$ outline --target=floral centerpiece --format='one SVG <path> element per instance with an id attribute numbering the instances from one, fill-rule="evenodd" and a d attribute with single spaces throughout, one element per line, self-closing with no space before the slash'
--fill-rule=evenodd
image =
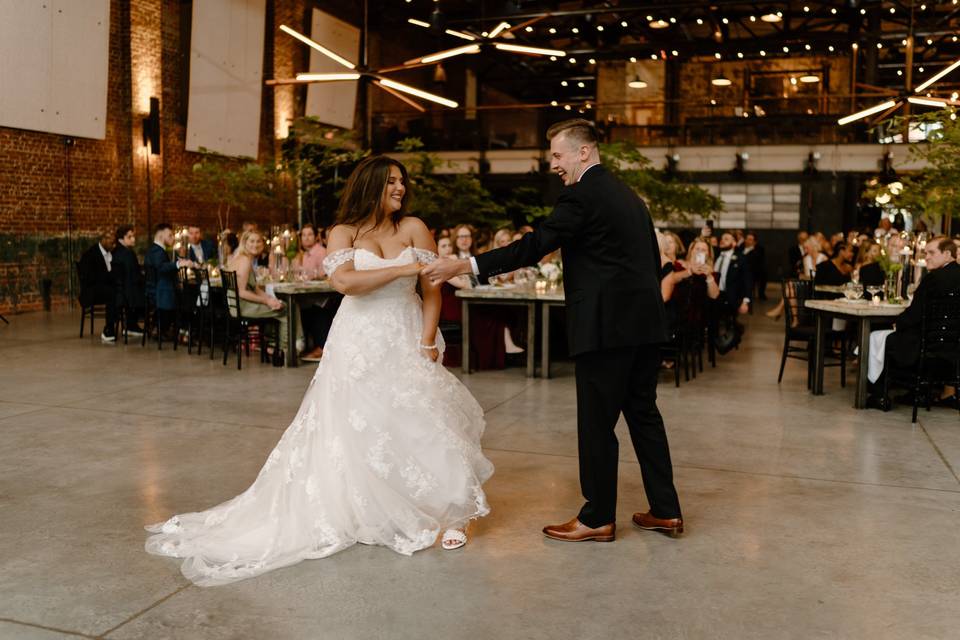
<path id="1" fill-rule="evenodd" d="M 557 262 L 548 262 L 539 266 L 539 275 L 543 278 L 554 288 L 563 282 L 563 273 L 562 264 Z"/>
<path id="2" fill-rule="evenodd" d="M 900 255 L 891 256 L 886 246 L 881 246 L 881 252 L 877 262 L 884 273 L 886 281 L 885 292 L 885 300 L 890 303 L 895 303 L 900 301 L 899 290 L 899 277 L 904 265 L 900 260 Z"/>

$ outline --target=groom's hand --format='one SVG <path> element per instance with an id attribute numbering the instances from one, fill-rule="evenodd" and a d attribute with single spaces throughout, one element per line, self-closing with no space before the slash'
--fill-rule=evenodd
<path id="1" fill-rule="evenodd" d="M 469 259 L 445 259 L 441 258 L 426 266 L 421 270 L 421 275 L 427 277 L 433 285 L 438 285 L 458 275 L 472 273 L 472 267 Z"/>

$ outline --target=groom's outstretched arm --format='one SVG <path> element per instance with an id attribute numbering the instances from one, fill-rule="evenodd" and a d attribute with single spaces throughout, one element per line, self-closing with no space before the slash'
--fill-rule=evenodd
<path id="1" fill-rule="evenodd" d="M 584 208 L 569 188 L 564 190 L 561 194 L 552 212 L 539 226 L 536 230 L 505 247 L 475 256 L 478 271 L 477 275 L 481 281 L 486 281 L 489 277 L 508 272 L 524 267 L 536 265 L 542 257 L 558 249 L 562 245 L 573 241 L 582 232 L 584 224 Z"/>
<path id="2" fill-rule="evenodd" d="M 515 270 L 522 267 L 536 265 L 542 257 L 554 251 L 564 244 L 571 242 L 582 232 L 585 221 L 584 208 L 576 197 L 567 188 L 561 194 L 551 214 L 540 224 L 539 228 L 505 247 L 479 255 L 474 258 L 477 268 L 476 274 L 483 283 L 491 276 Z M 445 281 L 457 275 L 474 272 L 469 258 L 461 260 L 439 260 L 424 268 L 423 275 L 435 282 Z"/>

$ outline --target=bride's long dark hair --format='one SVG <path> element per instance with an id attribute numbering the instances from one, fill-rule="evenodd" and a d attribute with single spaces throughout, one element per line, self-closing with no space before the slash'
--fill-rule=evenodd
<path id="1" fill-rule="evenodd" d="M 397 167 L 401 174 L 405 189 L 400 209 L 389 215 L 390 220 L 394 226 L 398 225 L 405 214 L 407 203 L 411 194 L 408 172 L 402 163 L 390 157 L 380 155 L 369 157 L 363 160 L 350 175 L 337 210 L 336 223 L 354 225 L 358 227 L 372 217 L 374 223 L 373 228 L 377 228 L 388 218 L 388 214 L 383 209 L 383 199 L 391 167 Z"/>

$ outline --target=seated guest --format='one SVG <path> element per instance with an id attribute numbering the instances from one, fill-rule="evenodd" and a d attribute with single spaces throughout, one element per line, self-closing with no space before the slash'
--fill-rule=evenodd
<path id="1" fill-rule="evenodd" d="M 720 295 L 720 290 L 716 280 L 713 276 L 714 270 L 714 262 L 712 254 L 712 248 L 704 238 L 697 237 L 691 244 L 688 250 L 686 260 L 675 263 L 680 266 L 680 270 L 673 270 L 664 274 L 661 281 L 661 291 L 665 306 L 666 314 L 671 327 L 675 327 L 676 321 L 676 306 L 673 299 L 674 291 L 679 284 L 689 279 L 691 286 L 705 289 L 706 295 L 709 299 L 717 299 Z M 667 263 L 673 269 L 674 263 Z"/>
<path id="2" fill-rule="evenodd" d="M 126 310 L 127 333 L 134 335 L 142 335 L 142 330 L 138 324 L 138 320 L 142 317 L 144 306 L 144 281 L 141 267 L 134 250 L 136 239 L 133 226 L 125 225 L 118 228 L 115 233 L 116 245 L 113 252 L 112 271 L 118 295 L 118 305 Z"/>
<path id="3" fill-rule="evenodd" d="M 743 253 L 748 259 L 755 286 L 757 298 L 763 301 L 767 299 L 766 293 L 767 277 L 765 251 L 764 247 L 760 244 L 756 233 L 751 231 L 745 234 L 743 246 Z"/>
<path id="4" fill-rule="evenodd" d="M 262 253 L 265 243 L 263 236 L 257 231 L 247 231 L 241 236 L 239 252 L 233 263 L 237 277 L 240 311 L 245 318 L 276 318 L 279 322 L 281 348 L 285 350 L 301 346 L 287 344 L 287 315 L 284 309 L 284 303 L 273 296 L 266 293 L 257 283 L 254 264 L 254 258 Z M 298 322 L 296 329 L 298 343 L 303 342 Z"/>
<path id="5" fill-rule="evenodd" d="M 438 240 L 438 254 L 440 258 L 455 259 L 453 244 L 449 235 Z M 453 289 L 471 288 L 472 285 L 470 279 L 464 275 L 458 275 L 443 284 L 448 285 Z M 452 321 L 460 322 L 460 308 L 458 302 L 457 309 L 457 318 Z M 443 319 L 443 312 L 441 312 L 441 319 Z"/>
<path id="6" fill-rule="evenodd" d="M 315 225 L 309 222 L 304 224 L 299 233 L 300 241 L 300 250 L 293 262 L 294 267 L 302 268 L 309 276 L 322 279 L 325 275 L 322 262 L 326 256 L 326 250 L 321 241 Z"/>
<path id="7" fill-rule="evenodd" d="M 114 233 L 104 231 L 97 242 L 82 254 L 78 265 L 80 290 L 79 295 L 79 302 L 84 307 L 101 304 L 105 306 L 106 323 L 101 334 L 102 343 L 111 343 L 116 341 L 116 308 L 117 296 L 116 285 L 112 273 L 112 251 L 116 245 Z"/>
<path id="8" fill-rule="evenodd" d="M 513 230 L 508 227 L 503 227 L 498 229 L 493 238 L 493 249 L 496 249 L 504 247 L 512 243 L 514 234 Z"/>
<path id="9" fill-rule="evenodd" d="M 802 259 L 802 265 L 801 278 L 813 279 L 819 264 L 829 259 L 828 254 L 823 252 L 821 240 L 823 234 L 817 234 L 808 237 L 804 244 L 804 255 Z"/>
<path id="10" fill-rule="evenodd" d="M 474 255 L 474 230 L 470 225 L 462 224 L 454 228 L 452 236 L 453 238 L 457 258 L 468 258 Z M 478 282 L 475 276 L 471 274 L 468 276 L 472 286 L 476 286 Z"/>
<path id="11" fill-rule="evenodd" d="M 885 275 L 878 261 L 881 254 L 881 248 L 880 244 L 871 240 L 868 240 L 861 243 L 856 262 L 856 266 L 855 270 L 858 276 L 858 280 L 864 287 L 873 286 L 883 286 L 885 279 Z"/>
<path id="12" fill-rule="evenodd" d="M 212 240 L 202 237 L 201 229 L 197 226 L 188 226 L 187 258 L 191 261 L 198 264 L 203 264 L 211 260 L 218 260 L 219 258 L 216 243 Z"/>
<path id="13" fill-rule="evenodd" d="M 799 231 L 797 234 L 797 243 L 791 246 L 788 250 L 788 273 L 794 276 L 802 272 L 802 261 L 805 254 L 805 247 L 809 234 L 805 231 Z"/>
<path id="14" fill-rule="evenodd" d="M 319 362 L 322 357 L 324 346 L 341 299 L 337 296 L 325 296 L 320 302 L 301 306 L 301 319 L 306 337 L 310 339 L 312 346 L 311 350 L 303 355 L 301 359 L 308 362 Z M 319 238 L 316 227 L 311 223 L 305 223 L 300 232 L 300 251 L 294 261 L 294 266 L 304 269 L 310 278 L 321 278 L 325 276 L 322 262 L 326 255 L 326 251 Z"/>
<path id="15" fill-rule="evenodd" d="M 684 270 L 679 260 L 680 256 L 684 255 L 685 251 L 684 244 L 676 233 L 669 231 L 663 232 L 664 242 L 662 251 L 664 254 L 674 266 L 675 270 Z"/>
<path id="16" fill-rule="evenodd" d="M 237 234 L 229 231 L 224 237 L 224 241 L 226 252 L 226 258 L 223 267 L 228 270 L 236 270 L 231 265 L 236 257 L 239 253 L 239 238 Z"/>
<path id="17" fill-rule="evenodd" d="M 179 266 L 194 266 L 189 259 L 178 259 L 175 263 L 168 252 L 173 245 L 174 235 L 171 225 L 167 223 L 159 223 L 155 228 L 154 241 L 148 249 L 144 259 L 144 268 L 148 273 L 145 289 L 146 298 L 157 308 L 157 329 L 163 335 L 169 336 L 175 315 L 176 305 L 176 290 Z M 150 271 L 154 274 L 151 278 Z"/>
<path id="18" fill-rule="evenodd" d="M 891 403 L 884 390 L 884 381 L 881 377 L 889 365 L 907 368 L 917 366 L 920 349 L 920 334 L 923 308 L 927 300 L 960 290 L 960 266 L 957 262 L 958 244 L 952 239 L 941 236 L 930 240 L 925 247 L 925 259 L 928 272 L 920 282 L 907 309 L 896 318 L 894 330 L 872 331 L 870 337 L 870 361 L 868 367 L 868 379 L 874 386 L 867 405 L 885 410 L 889 408 Z"/>
<path id="19" fill-rule="evenodd" d="M 814 281 L 815 285 L 824 285 L 837 286 L 842 285 L 850 281 L 852 269 L 851 265 L 854 255 L 853 247 L 844 240 L 838 240 L 834 247 L 834 255 L 832 259 L 820 263 L 815 272 Z"/>

